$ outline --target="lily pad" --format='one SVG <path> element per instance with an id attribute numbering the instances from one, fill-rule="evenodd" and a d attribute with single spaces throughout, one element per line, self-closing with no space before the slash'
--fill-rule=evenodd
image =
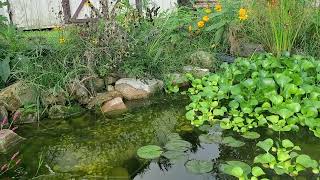
<path id="1" fill-rule="evenodd" d="M 165 145 L 165 149 L 173 151 L 185 151 L 191 148 L 192 144 L 191 146 L 191 143 L 188 142 L 183 140 L 171 140 Z"/>
<path id="2" fill-rule="evenodd" d="M 161 147 L 154 145 L 146 145 L 148 146 L 144 146 L 138 149 L 137 154 L 140 158 L 147 159 L 154 159 L 160 157 L 163 152 Z"/>
<path id="3" fill-rule="evenodd" d="M 222 141 L 222 137 L 219 135 L 212 134 L 214 135 L 207 134 L 203 134 L 199 136 L 200 143 L 201 142 L 206 144 L 217 143 L 221 143 Z"/>
<path id="4" fill-rule="evenodd" d="M 241 141 L 237 140 L 232 137 L 225 137 L 224 139 L 223 137 L 222 143 L 228 146 L 233 147 L 240 147 L 244 145 L 245 145 L 245 143 Z"/>
<path id="5" fill-rule="evenodd" d="M 170 160 L 170 161 L 174 161 L 185 160 L 187 159 L 187 155 L 183 152 L 179 151 L 167 151 L 163 153 L 162 152 L 162 156 Z"/>
<path id="6" fill-rule="evenodd" d="M 209 161 L 197 160 L 190 160 L 192 161 L 188 161 L 185 165 L 188 171 L 195 174 L 202 174 L 207 173 L 213 170 L 213 163 Z"/>

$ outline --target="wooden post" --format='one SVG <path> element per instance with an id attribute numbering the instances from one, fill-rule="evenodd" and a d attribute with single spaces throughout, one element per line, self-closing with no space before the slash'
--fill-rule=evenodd
<path id="1" fill-rule="evenodd" d="M 71 11 L 70 6 L 69 2 L 70 4 L 69 0 L 62 0 L 62 4 L 64 17 L 64 20 L 66 24 L 70 23 L 71 17 Z"/>

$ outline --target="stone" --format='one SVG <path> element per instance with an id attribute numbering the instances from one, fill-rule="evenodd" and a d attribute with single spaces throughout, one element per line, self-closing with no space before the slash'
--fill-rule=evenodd
<path id="1" fill-rule="evenodd" d="M 117 97 L 109 101 L 105 102 L 101 108 L 102 113 L 106 113 L 123 112 L 127 110 L 127 109 L 126 105 L 124 103 L 122 98 L 121 97 Z"/>
<path id="2" fill-rule="evenodd" d="M 183 69 L 184 73 L 190 73 L 194 75 L 195 77 L 200 78 L 204 77 L 205 76 L 210 74 L 210 70 L 208 69 L 198 67 L 188 66 L 184 66 Z"/>
<path id="3" fill-rule="evenodd" d="M 66 103 L 66 93 L 62 90 L 57 91 L 51 90 L 47 91 L 42 93 L 42 102 L 45 107 L 47 107 L 51 105 L 65 105 Z"/>
<path id="4" fill-rule="evenodd" d="M 208 68 L 209 69 L 214 68 L 215 65 L 217 61 L 214 56 L 214 55 L 208 52 L 202 51 L 198 51 L 192 54 L 191 53 L 190 60 L 192 65 L 199 66 L 204 68 Z"/>
<path id="5" fill-rule="evenodd" d="M 0 91 L 0 106 L 4 106 L 8 111 L 14 112 L 19 109 L 22 105 L 27 104 L 36 104 L 37 102 L 37 94 L 34 88 L 25 84 L 22 82 L 18 82 L 16 83 L 11 85 L 7 87 Z"/>
<path id="6" fill-rule="evenodd" d="M 115 90 L 114 86 L 110 85 L 109 86 L 108 84 L 107 89 L 108 92 L 115 91 Z"/>
<path id="7" fill-rule="evenodd" d="M 90 100 L 89 97 L 89 92 L 85 85 L 78 80 L 76 80 L 67 85 L 67 87 L 69 95 L 73 97 L 75 99 L 81 104 L 83 105 L 88 104 Z"/>
<path id="8" fill-rule="evenodd" d="M 94 87 L 93 87 L 96 93 L 97 92 L 102 92 L 104 91 L 106 86 L 105 87 L 105 83 L 104 79 L 98 78 L 94 78 L 92 81 Z"/>
<path id="9" fill-rule="evenodd" d="M 110 85 L 115 84 L 118 79 L 119 81 L 119 79 L 118 75 L 112 73 L 108 75 L 105 79 L 105 83 L 106 85 Z"/>
<path id="10" fill-rule="evenodd" d="M 121 93 L 117 91 L 109 91 L 111 92 L 99 93 L 94 97 L 92 97 L 87 105 L 88 110 L 89 109 L 92 109 L 94 107 L 101 107 L 101 106 L 104 102 L 109 101 L 117 97 L 121 97 L 121 98 L 123 97 Z"/>
<path id="11" fill-rule="evenodd" d="M 0 106 L 0 121 L 1 121 L 6 117 L 8 117 L 8 113 L 5 107 L 4 106 Z"/>
<path id="12" fill-rule="evenodd" d="M 11 130 L 7 129 L 4 129 L 0 130 L 0 152 L 4 153 L 10 151 L 12 149 L 21 142 L 21 141 L 25 139 L 21 137 Z"/>
<path id="13" fill-rule="evenodd" d="M 154 79 L 150 80 L 142 80 L 131 78 L 124 78 L 119 80 L 118 80 L 115 85 L 115 90 L 119 91 L 124 97 L 125 99 L 130 100 L 139 99 L 143 99 L 149 97 L 150 95 L 163 88 L 163 82 L 159 80 Z"/>
<path id="14" fill-rule="evenodd" d="M 18 118 L 16 122 L 15 120 L 15 124 L 27 124 L 34 123 L 38 121 L 38 113 L 36 112 L 22 112 L 21 115 L 22 116 Z"/>
<path id="15" fill-rule="evenodd" d="M 80 115 L 81 114 L 84 112 L 84 109 L 79 106 L 67 106 L 59 105 L 55 105 L 51 107 L 48 112 L 48 115 L 50 119 L 64 119 Z"/>
<path id="16" fill-rule="evenodd" d="M 167 77 L 167 80 L 175 86 L 176 84 L 179 87 L 188 87 L 190 84 L 189 80 L 187 78 L 184 74 L 176 73 L 171 73 L 173 74 L 169 74 Z"/>
<path id="17" fill-rule="evenodd" d="M 240 45 L 240 52 L 238 52 L 239 56 L 245 57 L 249 57 L 253 55 L 253 54 L 257 54 L 264 53 L 265 51 L 262 45 L 263 44 L 251 43 L 245 42 L 241 42 Z"/>

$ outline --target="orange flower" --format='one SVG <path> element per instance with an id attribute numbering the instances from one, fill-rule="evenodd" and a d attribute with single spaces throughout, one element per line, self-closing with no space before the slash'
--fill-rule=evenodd
<path id="1" fill-rule="evenodd" d="M 205 22 L 201 20 L 201 22 L 200 20 L 197 24 L 199 28 L 203 28 L 205 26 Z"/>
<path id="2" fill-rule="evenodd" d="M 239 10 L 239 19 L 242 20 L 247 20 L 248 18 L 248 13 L 246 9 L 242 8 Z"/>
<path id="3" fill-rule="evenodd" d="M 209 21 L 209 17 L 207 16 L 205 16 L 201 19 L 205 22 L 208 22 Z"/>
<path id="4" fill-rule="evenodd" d="M 215 5 L 215 9 L 217 12 L 221 12 L 222 10 L 222 5 L 218 3 Z"/>

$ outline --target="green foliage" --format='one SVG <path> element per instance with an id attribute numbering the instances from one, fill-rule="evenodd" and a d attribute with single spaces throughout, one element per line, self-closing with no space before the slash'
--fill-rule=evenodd
<path id="1" fill-rule="evenodd" d="M 239 161 L 227 161 L 226 164 L 221 164 L 219 168 L 223 173 L 236 177 L 240 180 L 249 180 L 247 179 L 255 180 L 259 178 L 259 179 L 263 180 L 267 180 L 267 178 L 260 177 L 265 175 L 265 173 L 260 167 L 256 166 L 252 168 L 247 164 L 243 162 Z"/>
<path id="2" fill-rule="evenodd" d="M 312 40 L 315 40 L 317 44 L 320 41 L 313 38 L 316 37 L 317 29 L 313 29 L 314 27 L 314 19 L 312 16 L 318 11 L 317 8 L 314 8 L 314 0 L 303 0 L 299 1 L 285 0 L 271 1 L 263 0 L 261 1 L 252 1 L 250 4 L 251 8 L 249 22 L 247 28 L 249 37 L 259 43 L 262 43 L 269 51 L 274 53 L 279 56 L 286 52 L 290 52 L 294 49 L 299 51 L 300 47 L 300 43 L 304 42 L 304 46 L 308 46 L 307 43 L 314 44 Z M 312 38 L 309 38 L 306 32 L 310 33 Z M 309 50 L 305 49 L 306 52 L 315 50 L 309 49 Z"/>
<path id="3" fill-rule="evenodd" d="M 277 58 L 271 55 L 267 54 L 258 56 L 253 59 L 249 59 L 239 58 L 235 63 L 222 65 L 221 72 L 204 77 L 201 79 L 197 79 L 190 75 L 188 77 L 192 85 L 188 92 L 192 101 L 187 107 L 186 117 L 194 126 L 200 126 L 206 122 L 213 123 L 220 122 L 220 126 L 224 129 L 231 129 L 238 132 L 245 133 L 259 127 L 268 127 L 276 131 L 288 131 L 298 129 L 298 125 L 307 126 L 314 132 L 315 136 L 320 137 L 320 124 L 318 118 L 318 110 L 320 106 L 319 100 L 320 90 L 317 86 L 320 75 L 320 63 L 313 58 L 298 56 Z"/>
<path id="4" fill-rule="evenodd" d="M 273 169 L 277 175 L 281 175 L 286 174 L 292 176 L 298 176 L 301 171 L 304 171 L 310 167 L 315 174 L 319 173 L 319 166 L 318 162 L 312 159 L 307 155 L 298 153 L 302 150 L 299 146 L 294 145 L 290 140 L 284 139 L 281 143 L 277 144 L 277 147 L 274 146 L 274 141 L 271 139 L 266 139 L 266 140 L 258 142 L 257 146 L 263 149 L 267 153 L 260 154 L 254 158 L 254 163 L 258 163 L 263 165 L 263 167 Z M 272 150 L 270 153 L 270 149 Z"/>
<path id="5" fill-rule="evenodd" d="M 192 161 L 188 161 L 185 166 L 186 166 L 187 170 L 192 173 L 196 174 L 200 174 L 207 173 L 213 170 L 213 166 L 212 162 L 208 161 L 198 160 L 190 160 Z"/>
<path id="6" fill-rule="evenodd" d="M 140 158 L 149 159 L 154 159 L 160 157 L 163 151 L 162 151 L 161 147 L 153 145 L 146 145 L 148 146 L 144 146 L 138 149 L 137 154 Z"/>

